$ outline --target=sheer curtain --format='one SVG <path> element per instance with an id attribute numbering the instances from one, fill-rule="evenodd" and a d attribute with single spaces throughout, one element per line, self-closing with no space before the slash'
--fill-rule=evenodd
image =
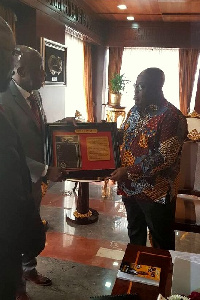
<path id="1" fill-rule="evenodd" d="M 165 74 L 165 83 L 163 89 L 164 95 L 167 100 L 173 104 L 178 108 L 180 108 L 179 101 L 179 49 L 169 49 L 161 48 L 163 49 L 151 48 L 124 48 L 122 60 L 121 74 L 125 74 L 127 80 L 128 79 L 132 81 L 126 86 L 125 92 L 122 97 L 121 106 L 125 106 L 127 112 L 134 104 L 133 98 L 134 94 L 134 90 L 133 85 L 136 81 L 138 74 L 145 69 L 151 67 L 157 67 L 163 70 Z"/>
<path id="2" fill-rule="evenodd" d="M 187 115 L 190 109 L 190 105 L 195 78 L 195 75 L 197 70 L 199 51 L 198 49 L 179 49 L 179 74 L 180 80 L 179 84 L 180 94 L 180 108 L 183 114 Z"/>
<path id="3" fill-rule="evenodd" d="M 84 82 L 86 99 L 87 117 L 87 121 L 90 122 L 94 122 L 94 107 L 92 91 L 92 62 L 91 49 L 91 45 L 86 42 L 83 43 L 84 53 Z"/>
<path id="4" fill-rule="evenodd" d="M 115 73 L 120 73 L 120 72 L 122 61 L 123 52 L 124 48 L 122 47 L 109 47 L 109 57 L 108 74 L 108 87 L 110 82 L 110 81 L 112 77 Z M 109 104 L 110 102 L 110 93 L 109 95 Z"/>
<path id="5" fill-rule="evenodd" d="M 194 110 L 198 113 L 200 113 L 200 55 L 199 53 L 198 59 L 197 68 L 195 76 L 193 90 L 190 105 L 190 112 L 193 112 Z"/>
<path id="6" fill-rule="evenodd" d="M 65 35 L 65 44 L 67 48 L 67 80 L 66 95 L 65 116 L 70 116 L 70 117 L 75 115 L 75 111 L 78 110 L 82 115 L 85 120 L 87 115 L 86 112 L 86 104 L 83 75 L 84 73 L 84 61 L 83 42 L 82 40 L 67 33 Z"/>

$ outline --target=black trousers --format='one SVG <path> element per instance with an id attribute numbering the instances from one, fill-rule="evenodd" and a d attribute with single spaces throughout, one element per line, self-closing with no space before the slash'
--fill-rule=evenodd
<path id="1" fill-rule="evenodd" d="M 21 254 L 19 253 L 14 253 L 10 254 L 8 249 L 7 253 L 2 254 L 0 250 L 0 299 L 3 300 L 15 300 L 16 298 L 17 281 L 21 271 Z"/>
<path id="2" fill-rule="evenodd" d="M 175 236 L 174 229 L 175 209 L 176 203 L 175 199 L 170 202 L 167 195 L 165 204 L 157 203 L 145 198 L 141 199 L 136 196 L 128 197 L 123 196 L 122 199 L 126 208 L 128 225 L 128 234 L 130 239 L 130 243 L 140 245 L 146 246 L 147 236 L 147 228 L 148 226 L 152 239 L 153 247 L 162 249 L 171 250 L 175 250 Z"/>

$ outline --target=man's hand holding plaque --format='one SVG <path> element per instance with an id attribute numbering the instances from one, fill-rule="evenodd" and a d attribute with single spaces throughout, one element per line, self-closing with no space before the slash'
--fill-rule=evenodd
<path id="1" fill-rule="evenodd" d="M 47 179 L 54 182 L 61 182 L 63 180 L 63 176 L 62 169 L 57 167 L 53 167 L 49 166 L 48 168 L 47 175 Z"/>
<path id="2" fill-rule="evenodd" d="M 48 168 L 47 175 L 47 179 L 53 182 L 59 182 L 67 180 L 69 177 L 70 172 L 75 171 L 77 171 L 77 169 L 66 169 L 58 167 L 53 167 L 49 166 Z"/>

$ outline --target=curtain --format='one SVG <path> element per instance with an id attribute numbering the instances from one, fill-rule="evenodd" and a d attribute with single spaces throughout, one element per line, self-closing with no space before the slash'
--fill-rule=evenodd
<path id="1" fill-rule="evenodd" d="M 94 122 L 94 110 L 92 90 L 92 60 L 91 49 L 91 45 L 86 42 L 83 42 L 84 52 L 84 81 L 85 91 L 86 101 L 87 117 L 87 121 L 90 122 Z"/>
<path id="2" fill-rule="evenodd" d="M 195 75 L 197 67 L 199 51 L 198 49 L 179 49 L 179 93 L 180 109 L 184 115 L 187 115 L 189 111 L 190 107 L 190 102 L 191 100 L 193 87 L 194 83 Z"/>
<path id="3" fill-rule="evenodd" d="M 108 87 L 110 82 L 110 81 L 114 73 L 120 73 L 122 62 L 122 57 L 124 49 L 123 47 L 109 47 L 109 58 L 108 75 Z M 109 104 L 110 102 L 110 94 L 109 96 Z"/>
<path id="4" fill-rule="evenodd" d="M 195 105 L 194 109 L 199 115 L 200 113 L 200 69 L 199 71 L 198 78 L 197 89 L 195 99 Z"/>
<path id="5" fill-rule="evenodd" d="M 4 5 L 0 5 L 0 15 L 10 26 L 13 32 L 13 33 L 15 37 L 15 28 L 16 16 L 14 12 L 9 8 L 7 7 L 2 6 Z"/>

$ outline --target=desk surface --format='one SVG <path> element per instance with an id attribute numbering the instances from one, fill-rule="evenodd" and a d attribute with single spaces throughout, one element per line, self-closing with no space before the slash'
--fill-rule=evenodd
<path id="1" fill-rule="evenodd" d="M 180 258 L 193 262 L 193 261 L 200 264 L 200 254 L 186 252 L 176 251 L 171 250 L 168 252 L 170 252 L 172 259 L 172 263 L 174 263 L 176 257 Z"/>
<path id="2" fill-rule="evenodd" d="M 96 182 L 100 182 L 104 180 L 102 179 L 81 179 L 67 178 L 68 181 L 76 182 L 80 182 L 80 183 L 84 182 L 89 183 Z"/>
<path id="3" fill-rule="evenodd" d="M 200 233 L 200 197 L 193 195 L 182 194 L 178 194 L 176 203 L 176 207 L 175 224 L 174 229 L 189 232 L 193 232 Z"/>

